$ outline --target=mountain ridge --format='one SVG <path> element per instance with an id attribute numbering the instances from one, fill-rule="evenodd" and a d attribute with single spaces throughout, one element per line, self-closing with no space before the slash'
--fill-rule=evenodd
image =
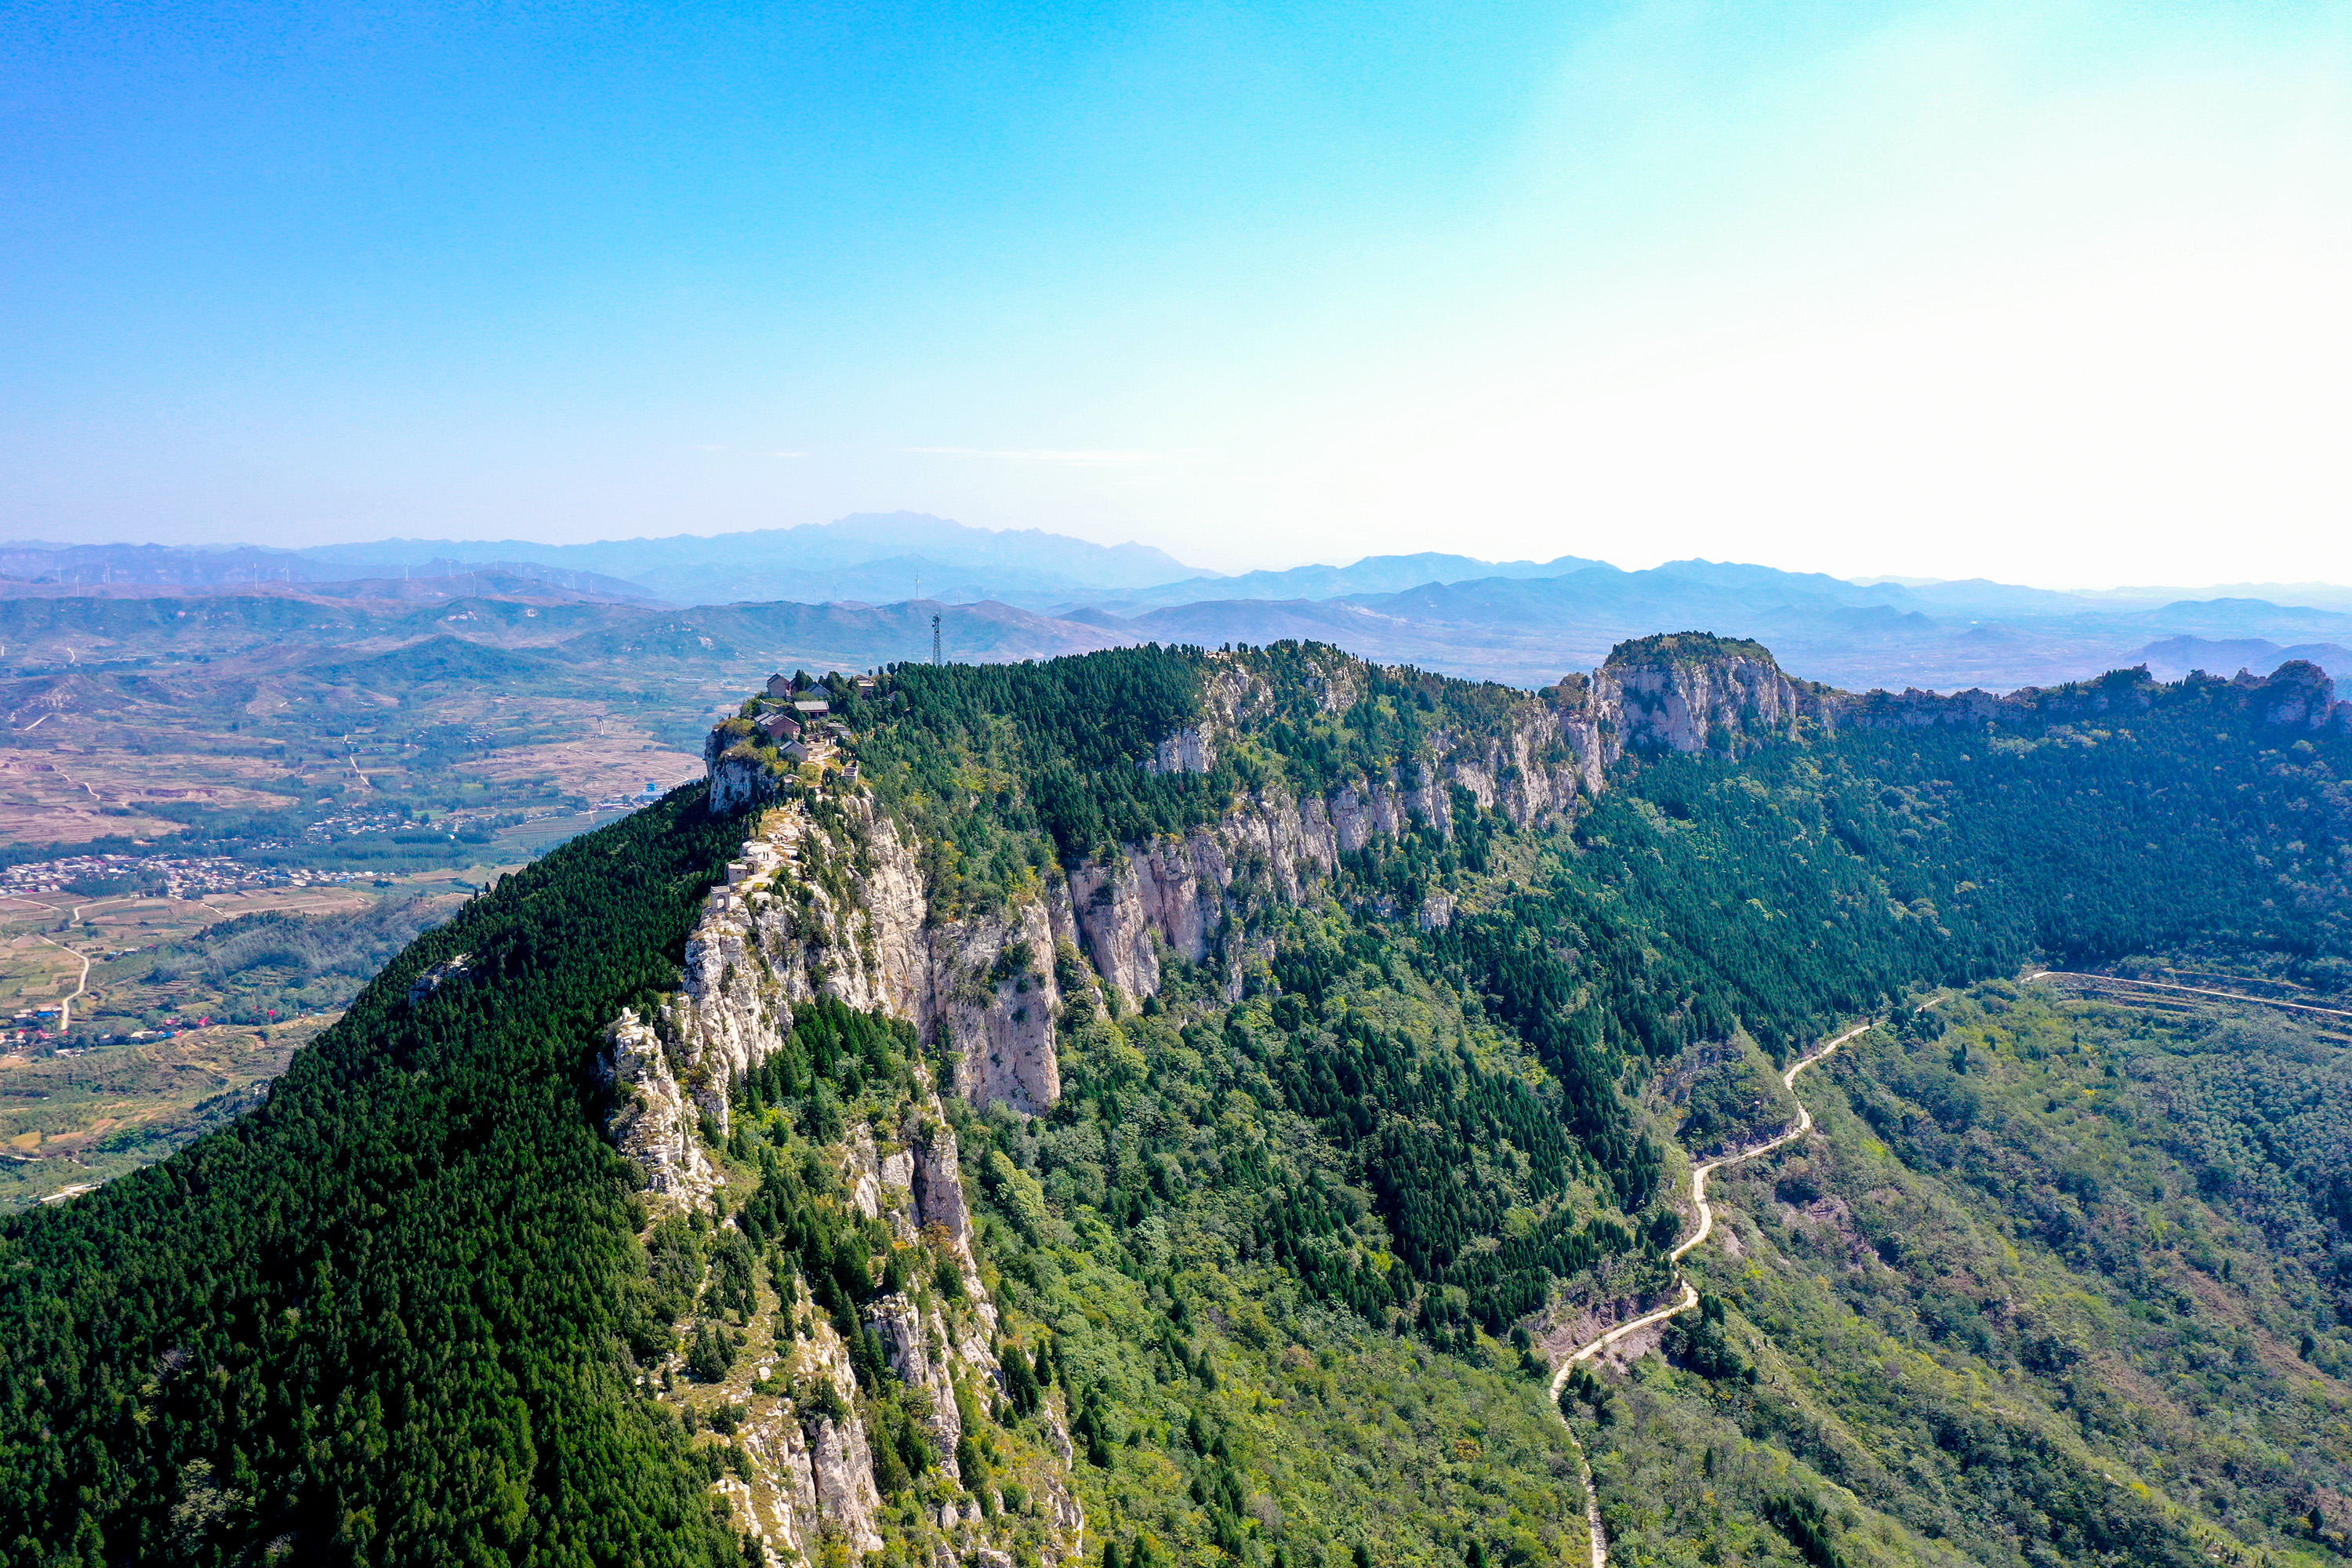
<path id="1" fill-rule="evenodd" d="M 1504 564 L 1433 552 L 1223 577 L 1197 575 L 1171 558 L 1029 531 L 986 531 L 904 512 L 752 533 L 550 547 L 486 543 L 484 552 L 537 552 L 546 559 L 474 567 L 448 558 L 453 541 L 405 542 L 415 566 L 363 559 L 375 546 L 330 546 L 299 555 L 226 552 L 211 571 L 222 592 L 355 603 L 492 597 L 542 603 L 644 600 L 646 615 L 724 616 L 725 605 L 767 601 L 843 607 L 844 616 L 807 617 L 825 639 L 803 647 L 768 648 L 770 657 L 863 668 L 918 655 L 928 639 L 901 629 L 909 605 L 935 604 L 950 622 L 969 617 L 979 636 L 958 654 L 1018 659 L 1157 640 L 1261 645 L 1288 638 L 1333 641 L 1369 658 L 1539 688 L 1566 668 L 1593 668 L 1616 643 L 1667 625 L 1703 625 L 1769 641 L 1790 665 L 1843 687 L 2012 688 L 2056 684 L 2137 660 L 2142 649 L 2179 637 L 2273 644 L 2282 650 L 2352 646 L 2352 616 L 2342 609 L 2237 597 L 2181 598 L 2154 592 L 2061 593 L 1975 581 L 1867 584 L 1748 563 L 1687 559 L 1632 572 L 1578 556 Z M 104 549 L 84 548 L 18 594 L 70 601 L 82 595 L 137 597 L 142 586 L 70 581 L 110 572 Z M 0 547 L 0 569 L 26 571 L 40 563 Z M 994 604 L 1037 616 L 1015 634 Z M 273 585 L 248 581 L 267 569 L 307 579 Z M 339 571 L 378 572 L 373 581 L 329 582 Z M 174 596 L 201 595 L 204 584 L 159 584 Z M 855 617 L 876 606 L 897 606 L 855 631 Z M 404 569 L 436 574 L 401 582 Z"/>
<path id="2" fill-rule="evenodd" d="M 0 1226 L 0 1548 L 10 1559 L 409 1561 L 437 1549 L 490 1561 L 1073 1560 L 1197 1563 L 1577 1560 L 1589 1506 L 1625 1560 L 2040 1564 L 2333 1552 L 2347 1477 L 2306 1394 L 2352 1373 L 2325 1097 L 2252 1143 L 2253 1092 L 2299 1053 L 2333 1074 L 2343 1049 L 2308 1034 L 2205 1039 L 2197 1020 L 2029 997 L 2011 976 L 2168 952 L 2336 994 L 2352 985 L 2351 712 L 2317 668 L 2159 683 L 2139 669 L 2032 692 L 1848 692 L 1791 677 L 1752 638 L 1684 631 L 1627 639 L 1593 670 L 1530 692 L 1369 662 L 1328 646 L 1131 647 L 1034 663 L 896 666 L 800 686 L 830 710 L 789 754 L 760 721 L 789 700 L 756 690 L 710 733 L 704 781 L 506 879 L 399 957 L 252 1115 L 89 1195 Z M 1731 1180 L 1717 1221 L 1740 1258 L 1692 1259 L 1696 1310 L 1628 1335 L 1560 1385 L 1591 1489 L 1552 1426 L 1546 1346 L 1670 1293 L 1690 1135 L 1773 1115 L 1746 1079 L 1861 1023 L 1865 1032 L 1806 1081 L 1816 1131 Z M 2197 1145 L 2168 1142 L 2146 1106 L 2199 1072 Z"/>

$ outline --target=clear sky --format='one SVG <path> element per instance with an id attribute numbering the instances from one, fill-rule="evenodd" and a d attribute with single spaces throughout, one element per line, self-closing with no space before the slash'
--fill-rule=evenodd
<path id="1" fill-rule="evenodd" d="M 18 0 L 0 18 L 0 537 L 295 543 L 397 534 L 562 540 L 773 526 L 895 508 L 1152 544 L 1223 570 L 1413 549 L 1648 563 L 1691 553 L 1854 574 L 1981 575 L 2056 584 L 2352 577 L 2352 8 L 2287 4 L 1348 4 L 1021 6 L 842 5 L 60 5 Z"/>

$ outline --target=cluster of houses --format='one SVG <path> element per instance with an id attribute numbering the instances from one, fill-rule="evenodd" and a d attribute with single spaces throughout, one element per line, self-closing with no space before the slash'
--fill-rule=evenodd
<path id="1" fill-rule="evenodd" d="M 758 727 L 776 742 L 781 756 L 795 764 L 811 760 L 813 743 L 841 731 L 839 721 L 831 718 L 832 705 L 820 688 L 795 689 L 792 679 L 778 673 L 769 677 L 764 689 L 767 699 L 784 705 L 754 721 Z M 873 677 L 861 675 L 854 678 L 854 686 L 862 696 L 871 694 L 877 685 Z"/>

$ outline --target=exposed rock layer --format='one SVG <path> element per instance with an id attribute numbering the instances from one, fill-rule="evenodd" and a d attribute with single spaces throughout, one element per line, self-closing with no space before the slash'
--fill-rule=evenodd
<path id="1" fill-rule="evenodd" d="M 1523 826 L 1568 822 L 1628 752 L 1738 756 L 1814 728 L 1985 724 L 2011 715 L 2086 720 L 2128 716 L 2160 700 L 2143 673 L 2050 692 L 1845 694 L 1790 679 L 1759 647 L 1692 636 L 1631 644 L 1599 671 L 1517 701 L 1474 734 L 1440 731 L 1412 763 L 1301 798 L 1274 788 L 1242 796 L 1214 823 L 1118 850 L 1041 884 L 1033 898 L 1004 912 L 933 920 L 915 847 L 862 792 L 834 793 L 820 818 L 801 803 L 776 805 L 778 778 L 756 757 L 711 751 L 712 804 L 753 809 L 753 825 L 724 885 L 712 890 L 689 943 L 681 989 L 650 1019 L 625 1014 L 608 1031 L 614 1136 L 660 1201 L 699 1205 L 720 1179 L 698 1138 L 703 1126 L 727 1130 L 730 1084 L 780 1047 L 794 1005 L 823 995 L 905 1019 L 951 1067 L 953 1086 L 970 1103 L 1042 1111 L 1060 1095 L 1055 1023 L 1063 1003 L 1054 954 L 1074 945 L 1131 1002 L 1159 991 L 1168 954 L 1218 967 L 1234 988 L 1248 953 L 1234 939 L 1251 900 L 1297 900 L 1371 840 L 1420 827 L 1448 836 L 1463 798 Z M 952 1310 L 898 1292 L 866 1310 L 893 1372 L 917 1397 L 937 1451 L 951 1456 L 961 1431 L 958 1379 L 996 1384 L 995 1316 L 974 1267 L 955 1144 L 934 1100 L 893 1129 L 857 1128 L 839 1152 L 844 1183 L 857 1208 L 908 1239 L 926 1231 L 950 1249 L 965 1288 Z M 756 1476 L 730 1482 L 772 1553 L 809 1557 L 826 1531 L 859 1552 L 877 1546 L 877 1494 L 845 1348 L 821 1321 L 794 1339 L 791 1387 L 832 1386 L 835 1415 L 788 1394 L 755 1405 L 741 1440 Z M 1201 719 L 1161 741 L 1139 765 L 1156 773 L 1209 773 L 1273 695 L 1238 661 L 1212 668 Z M 2269 679 L 2227 681 L 2270 724 L 2291 730 L 2352 728 L 2352 711 L 2315 668 L 2291 663 Z M 1346 711 L 1367 689 L 1362 666 L 1318 655 L 1302 679 L 1326 712 Z M 1080 1551 L 1085 1523 L 1061 1475 L 1045 1491 L 1063 1556 Z M 940 1521 L 964 1556 L 993 1555 L 979 1509 L 948 1505 Z M 1424 926 L 1448 921 L 1451 904 L 1422 910 Z"/>

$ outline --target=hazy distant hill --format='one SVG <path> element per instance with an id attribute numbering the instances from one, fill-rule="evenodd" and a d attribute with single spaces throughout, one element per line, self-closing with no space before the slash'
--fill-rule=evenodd
<path id="1" fill-rule="evenodd" d="M 861 669 L 891 663 L 928 661 L 931 649 L 931 616 L 940 617 L 943 656 L 959 662 L 999 662 L 1094 650 L 1142 640 L 1130 634 L 1056 619 L 1003 604 L 948 605 L 928 600 L 891 605 L 757 603 L 705 606 L 603 627 L 563 645 L 566 653 L 576 658 L 669 658 L 698 663 L 737 658 L 792 668 Z"/>
<path id="2" fill-rule="evenodd" d="M 0 669 L 201 653 L 339 641 L 373 652 L 438 633 L 514 647 L 565 644 L 577 659 L 659 661 L 673 678 L 753 661 L 856 668 L 930 657 L 929 616 L 941 614 L 948 658 L 1016 661 L 1148 641 L 1217 646 L 1309 638 L 1454 675 L 1534 687 L 1596 664 L 1619 641 L 1697 625 L 1770 643 L 1796 672 L 1846 687 L 2015 689 L 2145 661 L 2163 675 L 2305 657 L 2344 664 L 2352 636 L 2352 590 L 2301 584 L 2270 597 L 2138 589 L 2065 593 L 1983 580 L 1863 583 L 1753 563 L 1687 559 L 1633 572 L 1577 555 L 1500 563 L 1439 552 L 1217 577 L 1143 545 L 1106 546 L 1040 531 L 988 530 L 903 511 L 789 529 L 551 546 L 511 541 L 392 540 L 290 552 L 0 544 L 0 569 L 21 579 L 0 586 Z M 229 598 L 284 601 L 273 609 Z"/>
<path id="3" fill-rule="evenodd" d="M 546 675 L 550 669 L 546 659 L 467 641 L 445 632 L 421 642 L 357 660 L 315 666 L 304 672 L 329 684 L 353 684 L 374 689 L 399 690 L 430 683 L 467 683 L 499 684 Z"/>
<path id="4" fill-rule="evenodd" d="M 1580 556 L 1564 555 L 1547 563 L 1525 562 L 1494 563 L 1457 554 L 1423 552 L 1411 554 L 1368 556 L 1348 566 L 1312 564 L 1277 571 L 1257 571 L 1229 577 L 1196 576 L 1143 590 L 1115 601 L 1097 601 L 1095 607 L 1120 615 L 1209 600 L 1319 600 L 1359 595 L 1391 593 L 1433 584 L 1449 584 L 1476 579 L 1559 576 L 1604 563 Z"/>
<path id="5" fill-rule="evenodd" d="M 643 601 L 656 596 L 643 585 L 586 570 L 564 571 L 533 562 L 490 559 L 477 552 L 472 557 L 365 553 L 313 558 L 301 552 L 247 546 L 62 545 L 36 542 L 0 543 L 0 594 L 9 597 L 147 597 L 158 593 L 242 593 L 304 597 L 445 597 L 452 591 Z"/>
<path id="6" fill-rule="evenodd" d="M 522 541 L 391 540 L 305 550 L 305 558 L 321 563 L 496 557 L 625 579 L 663 598 L 686 604 L 768 598 L 819 603 L 840 599 L 1000 598 L 1039 605 L 1057 596 L 1127 590 L 1202 574 L 1154 548 L 1134 543 L 1108 546 L 1038 530 L 989 530 L 919 513 L 855 514 L 828 523 L 708 536 L 680 535 L 552 546 Z"/>
<path id="7" fill-rule="evenodd" d="M 1262 644 L 1286 637 L 1327 639 L 1370 657 L 1403 661 L 1446 672 L 1536 687 L 1597 663 L 1615 643 L 1662 630 L 1700 626 L 1770 643 L 1794 672 L 1849 688 L 2010 689 L 2061 681 L 2142 659 L 2141 650 L 2168 638 L 2243 640 L 2249 658 L 2310 657 L 2324 666 L 2352 640 L 2352 615 L 2248 599 L 2189 600 L 2154 604 L 2062 594 L 1984 582 L 1874 586 L 1758 565 L 1692 560 L 1633 573 L 1599 563 L 1552 575 L 1490 575 L 1326 599 L 1268 600 L 1225 594 L 1121 614 L 1105 604 L 1064 611 L 1064 618 L 1153 641 Z"/>
<path id="8" fill-rule="evenodd" d="M 2302 659 L 2329 669 L 2352 674 L 2352 650 L 2336 643 L 2307 643 L 2284 647 L 2262 638 L 2218 640 L 2183 635 L 2148 644 L 2138 651 L 2150 674 L 2159 679 L 2178 680 L 2194 669 L 2226 676 L 2243 668 L 2265 677 L 2287 661 Z"/>

